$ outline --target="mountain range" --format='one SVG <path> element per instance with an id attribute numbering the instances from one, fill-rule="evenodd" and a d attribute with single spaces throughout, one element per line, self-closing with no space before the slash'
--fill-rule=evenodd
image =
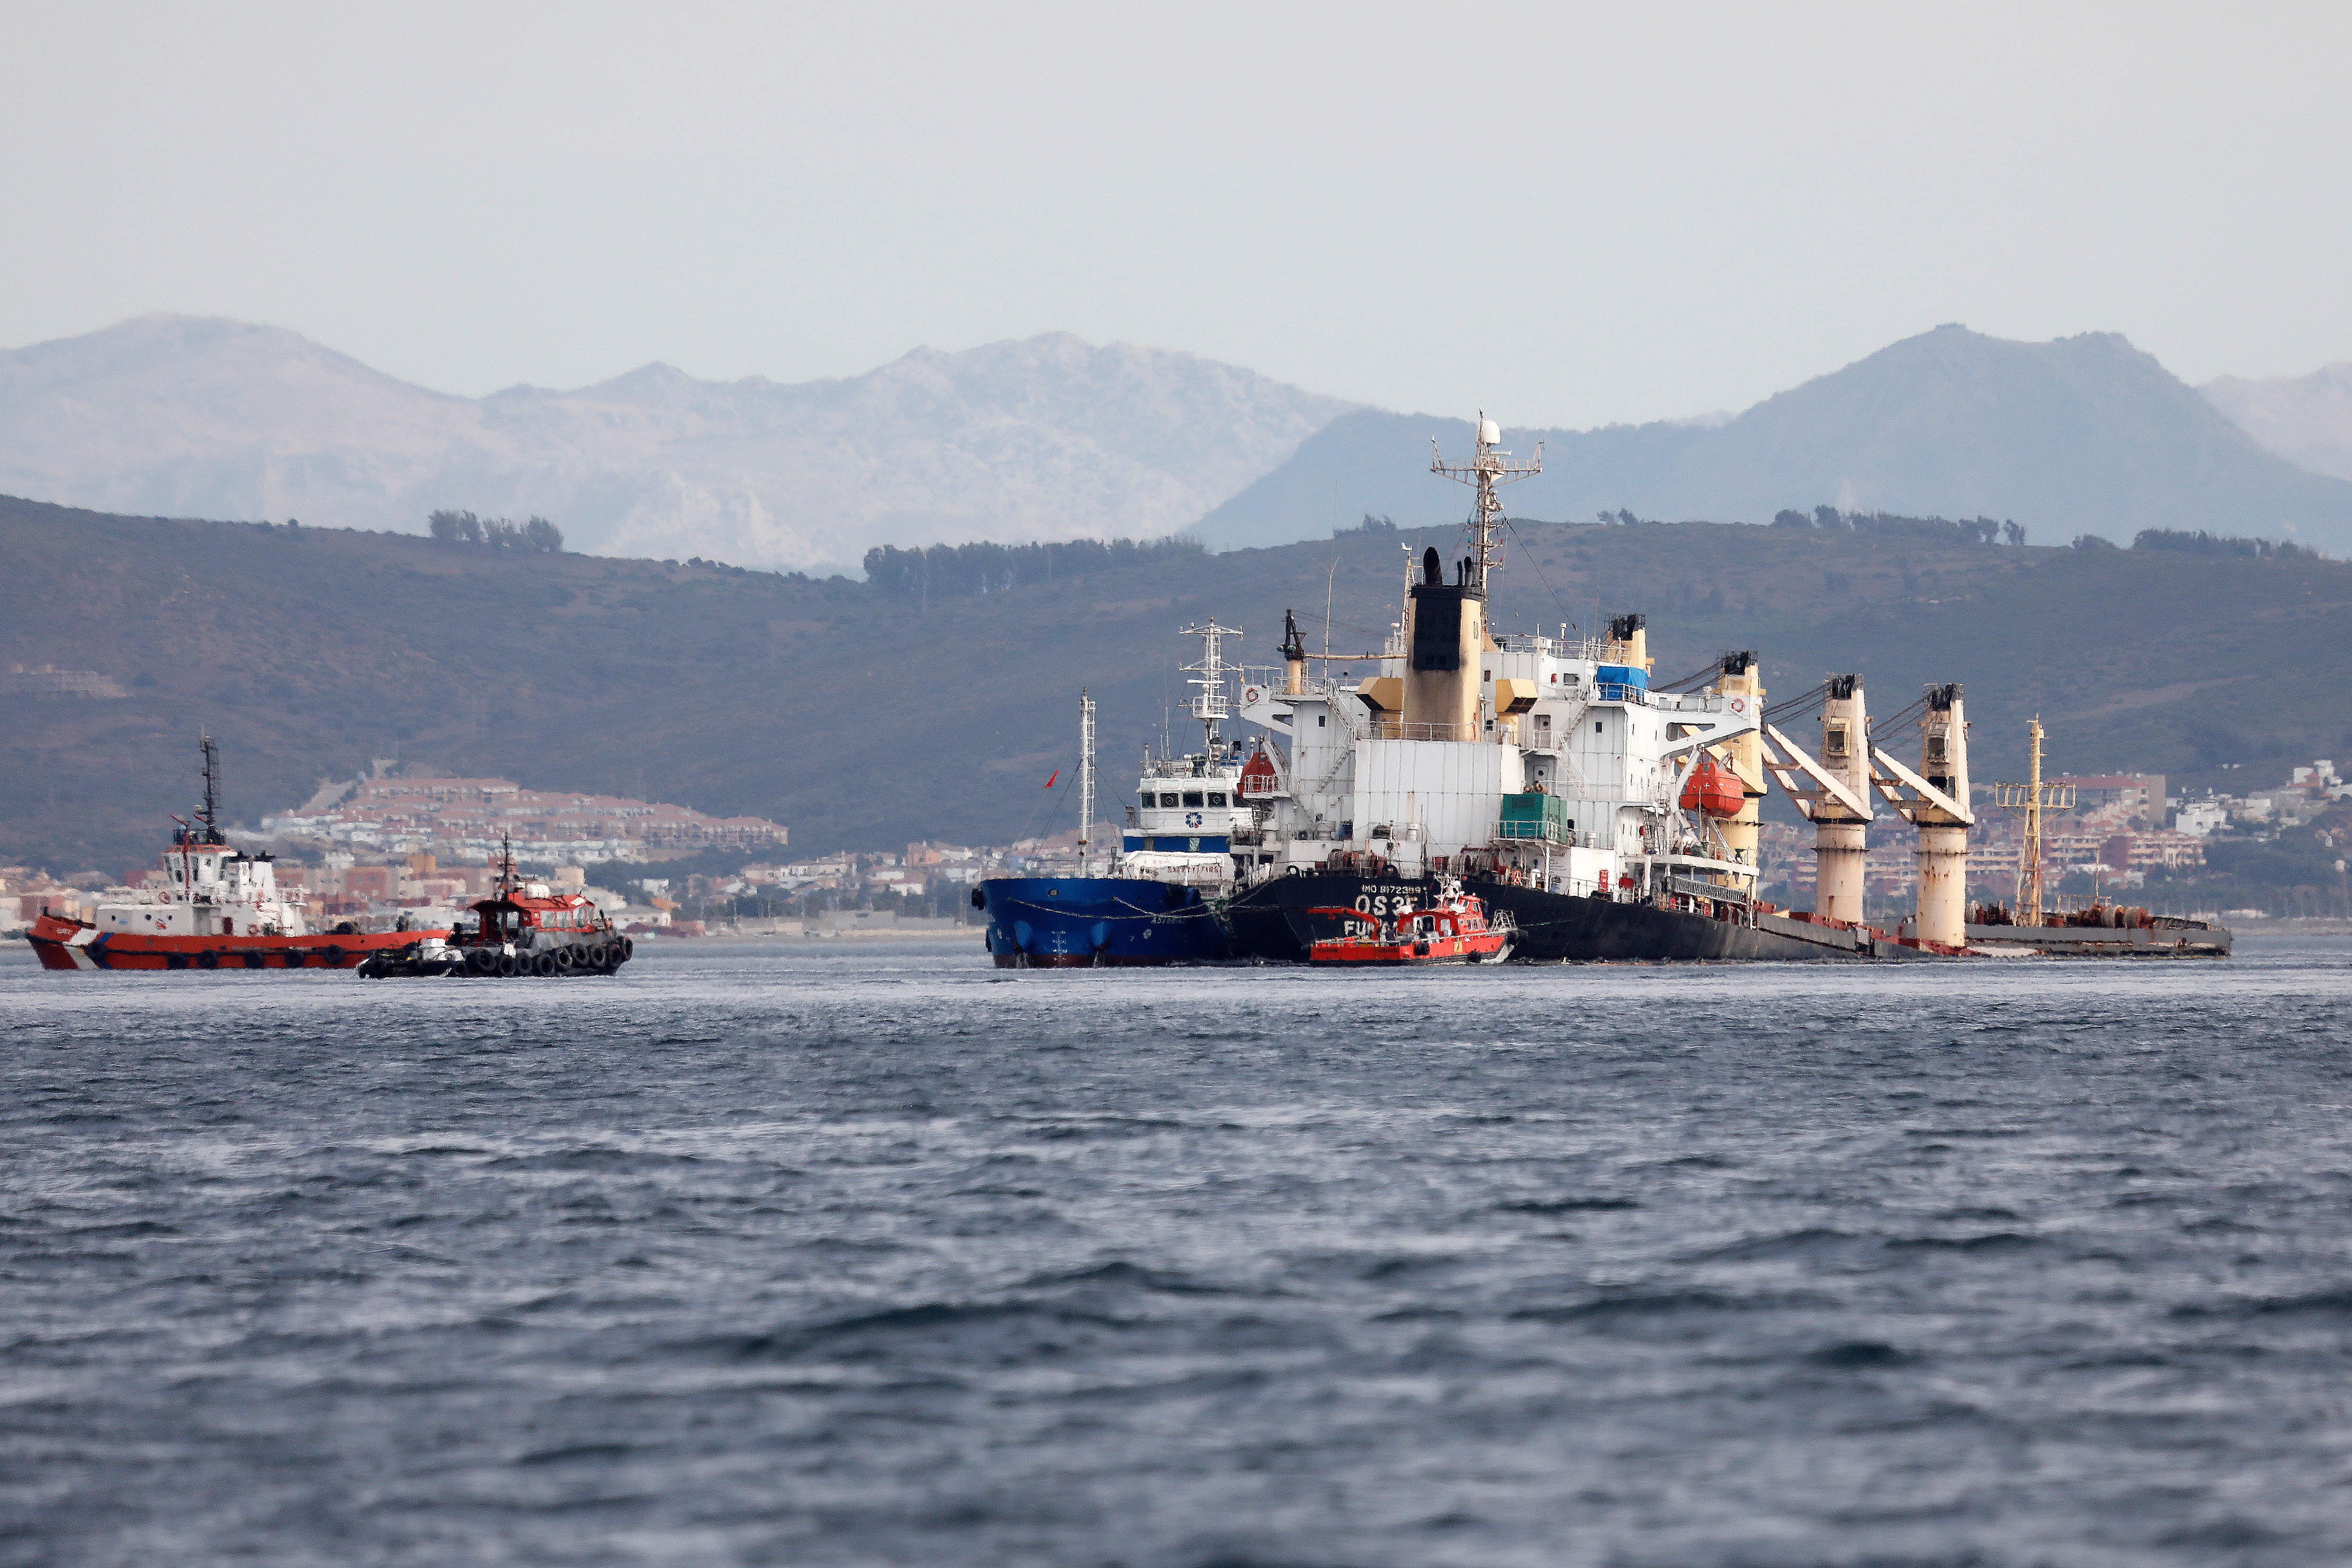
<path id="1" fill-rule="evenodd" d="M 1507 429 L 1507 443 L 1523 458 L 1542 443 L 1543 473 L 1517 484 L 1506 497 L 1514 515 L 1571 521 L 1622 508 L 1666 518 L 1764 521 L 1784 507 L 2014 519 L 2047 543 L 2091 533 L 2126 543 L 2142 528 L 2190 529 L 2289 539 L 2337 553 L 2352 547 L 2352 481 L 2307 470 L 2273 452 L 2119 335 L 2096 332 L 2040 344 L 2000 340 L 1948 325 L 1907 340 L 1717 423 L 1679 422 L 1577 431 Z M 1423 522 L 1463 507 L 1460 493 L 1427 470 L 1429 439 L 1459 459 L 1472 438 L 1468 423 L 1362 409 L 1339 417 L 1284 464 L 1212 512 L 1194 531 L 1213 549 L 1304 536 L 1296 520 L 1371 514 Z M 2302 432 L 2320 420 L 2281 420 L 2264 429 Z M 2309 406 L 2273 390 L 2265 406 Z"/>
<path id="2" fill-rule="evenodd" d="M 866 549 L 996 538 L 1151 537 L 1181 529 L 1295 451 L 1300 441 L 1352 405 L 1188 354 L 1051 334 L 949 354 L 920 349 L 866 375 L 784 386 L 758 377 L 717 383 L 658 363 L 570 392 L 520 386 L 475 400 L 405 383 L 279 328 L 155 314 L 89 335 L 0 354 L 0 491 L 126 513 L 262 518 L 420 533 L 435 508 L 551 517 L 574 549 L 620 556 L 717 556 L 749 566 L 854 572 Z"/>
<path id="3" fill-rule="evenodd" d="M 477 399 L 405 383 L 282 329 L 156 314 L 80 337 L 0 352 L 0 492 L 120 513 L 302 519 L 310 524 L 418 533 L 436 507 L 554 519 L 576 550 L 852 574 L 870 547 L 1192 533 L 1219 549 L 1318 538 L 1370 513 L 1416 526 L 1457 518 L 1466 497 L 1427 470 L 1431 438 L 1458 459 L 1471 438 L 1466 422 L 1376 410 L 1189 354 L 1051 334 L 950 353 L 922 348 L 865 375 L 786 385 L 760 378 L 708 382 L 660 363 L 572 392 L 520 386 Z M 2095 333 L 2043 343 L 2008 342 L 1950 325 L 1902 341 L 1725 419 L 1572 430 L 1512 430 L 1515 451 L 1543 442 L 1545 472 L 1508 493 L 1514 514 L 1564 521 L 1619 508 L 1654 517 L 1760 522 L 1784 507 L 2011 517 L 2046 542 L 2163 527 L 2294 539 L 2338 553 L 2352 548 L 2352 365 L 2302 377 L 2188 387 L 2118 335 Z"/>

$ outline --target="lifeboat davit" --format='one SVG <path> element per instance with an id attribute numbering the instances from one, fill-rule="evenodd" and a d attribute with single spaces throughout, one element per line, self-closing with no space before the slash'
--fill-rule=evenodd
<path id="1" fill-rule="evenodd" d="M 1711 754 L 1703 754 L 1697 767 L 1692 771 L 1680 798 L 1681 807 L 1715 818 L 1729 818 L 1737 815 L 1745 804 L 1746 792 L 1731 771 L 1722 767 Z"/>

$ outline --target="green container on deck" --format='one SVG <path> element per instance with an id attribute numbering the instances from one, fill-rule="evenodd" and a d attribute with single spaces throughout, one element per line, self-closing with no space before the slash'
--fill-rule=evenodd
<path id="1" fill-rule="evenodd" d="M 1567 844 L 1572 833 L 1568 811 L 1569 802 L 1561 797 L 1540 792 L 1505 794 L 1501 799 L 1500 834 L 1505 839 L 1539 840 L 1554 843 Z"/>

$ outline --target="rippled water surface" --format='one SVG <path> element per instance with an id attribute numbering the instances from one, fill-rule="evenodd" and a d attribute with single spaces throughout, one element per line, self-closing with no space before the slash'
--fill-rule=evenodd
<path id="1" fill-rule="evenodd" d="M 2211 962 L 1814 968 L 1586 967 L 1328 977 L 1286 970 L 999 974 L 965 948 L 707 948 L 649 953 L 618 981 L 368 983 L 343 975 L 46 975 L 17 953 L 1 966 L 0 1560 L 10 1563 L 1570 1564 L 2313 1563 L 2352 1560 L 2352 945 L 2279 940 Z"/>

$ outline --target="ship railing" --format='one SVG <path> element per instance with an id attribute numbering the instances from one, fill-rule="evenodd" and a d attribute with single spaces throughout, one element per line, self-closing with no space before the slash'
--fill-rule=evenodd
<path id="1" fill-rule="evenodd" d="M 1234 879 L 1229 862 L 1226 866 L 1129 868 L 1126 873 L 1145 881 L 1209 890 L 1225 887 Z"/>
<path id="2" fill-rule="evenodd" d="M 1602 703 L 1625 703 L 1640 706 L 1651 706 L 1654 697 L 1646 688 L 1625 683 L 1605 682 L 1595 684 L 1593 701 Z"/>
<path id="3" fill-rule="evenodd" d="M 1400 720 L 1377 717 L 1370 721 L 1365 738 L 1471 742 L 1485 740 L 1499 741 L 1503 738 L 1498 732 L 1486 730 L 1478 724 L 1408 723 Z"/>
<path id="4" fill-rule="evenodd" d="M 1499 840 L 1545 842 L 1560 847 L 1591 847 L 1591 835 L 1557 824 L 1520 821 L 1504 821 L 1499 823 L 1496 836 Z"/>

